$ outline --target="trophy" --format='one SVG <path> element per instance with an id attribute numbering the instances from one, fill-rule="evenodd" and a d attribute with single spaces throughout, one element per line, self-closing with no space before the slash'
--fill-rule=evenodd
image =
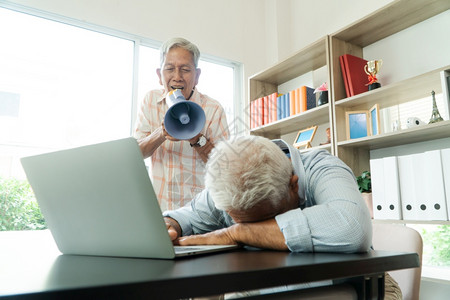
<path id="1" fill-rule="evenodd" d="M 369 83 L 365 85 L 368 85 L 368 91 L 381 87 L 381 85 L 376 77 L 376 75 L 379 71 L 382 65 L 382 60 L 380 59 L 376 60 L 368 61 L 364 68 L 365 73 L 369 75 L 368 77 Z"/>

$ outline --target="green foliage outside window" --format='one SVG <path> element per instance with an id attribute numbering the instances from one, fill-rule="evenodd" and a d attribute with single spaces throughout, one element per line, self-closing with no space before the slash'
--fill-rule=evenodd
<path id="1" fill-rule="evenodd" d="M 0 177 L 0 231 L 23 230 L 33 230 L 46 229 L 47 227 L 30 186 L 26 180 L 20 180 L 13 178 L 9 178 L 5 179 Z"/>
<path id="2" fill-rule="evenodd" d="M 423 228 L 421 232 L 423 240 L 424 248 L 424 253 L 423 257 L 425 265 L 434 266 L 450 267 L 450 225 L 439 225 L 437 226 L 433 226 L 433 228 Z"/>

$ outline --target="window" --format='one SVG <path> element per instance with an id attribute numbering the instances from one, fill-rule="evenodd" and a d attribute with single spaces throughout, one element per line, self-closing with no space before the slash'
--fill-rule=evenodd
<path id="1" fill-rule="evenodd" d="M 0 129 L 0 230 L 29 229 L 40 229 L 42 224 L 34 225 L 26 224 L 40 218 L 40 213 L 27 183 L 20 162 L 20 157 L 131 136 L 136 117 L 137 107 L 148 90 L 161 87 L 155 70 L 159 65 L 159 45 L 152 41 L 75 21 L 52 16 L 41 12 L 38 17 L 4 8 L 2 3 L 0 10 Z M 234 119 L 236 95 L 234 83 L 239 72 L 239 65 L 222 59 L 207 57 L 207 61 L 202 58 L 199 64 L 202 69 L 199 90 L 222 102 L 227 113 L 229 122 Z M 19 226 L 6 226 L 6 220 L 16 223 L 21 219 Z"/>
<path id="2" fill-rule="evenodd" d="M 0 100 L 2 112 L 0 112 L 0 154 L 3 159 L 12 162 L 11 167 L 2 166 L 3 176 L 23 177 L 18 160 L 23 155 L 86 144 L 128 136 L 130 132 L 133 64 L 133 42 L 88 30 L 7 10 L 0 9 L 0 38 L 2 42 L 0 49 Z"/>

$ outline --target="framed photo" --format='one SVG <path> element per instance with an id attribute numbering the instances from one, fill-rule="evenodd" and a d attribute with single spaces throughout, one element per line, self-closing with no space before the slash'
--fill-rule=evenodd
<path id="1" fill-rule="evenodd" d="M 450 69 L 439 72 L 441 76 L 442 91 L 444 103 L 444 107 L 445 115 L 449 117 L 450 119 Z"/>
<path id="2" fill-rule="evenodd" d="M 311 147 L 311 142 L 314 137 L 315 134 L 317 129 L 317 126 L 313 126 L 299 131 L 297 135 L 293 144 L 298 149 L 302 147 L 309 148 Z"/>
<path id="3" fill-rule="evenodd" d="M 369 111 L 364 110 L 362 111 L 350 111 L 346 112 L 346 125 L 347 139 L 353 139 L 365 137 L 370 135 Z"/>
<path id="4" fill-rule="evenodd" d="M 380 105 L 376 104 L 369 110 L 370 128 L 370 134 L 372 135 L 376 135 L 380 133 L 380 119 L 379 106 Z"/>

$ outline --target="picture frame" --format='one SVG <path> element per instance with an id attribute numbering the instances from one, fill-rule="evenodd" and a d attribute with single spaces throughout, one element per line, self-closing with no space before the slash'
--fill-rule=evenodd
<path id="1" fill-rule="evenodd" d="M 359 111 L 346 111 L 346 127 L 347 139 L 355 139 L 370 136 L 370 129 L 369 110 L 361 110 Z"/>
<path id="2" fill-rule="evenodd" d="M 311 126 L 298 132 L 293 144 L 293 146 L 299 149 L 304 146 L 304 149 L 311 148 L 311 142 L 313 139 L 316 132 L 318 126 Z"/>
<path id="3" fill-rule="evenodd" d="M 447 116 L 450 120 L 450 69 L 446 70 L 444 70 L 440 72 L 441 82 L 442 88 L 442 92 L 444 103 L 444 110 L 445 116 Z"/>
<path id="4" fill-rule="evenodd" d="M 376 104 L 369 110 L 370 130 L 370 135 L 378 135 L 380 132 L 380 119 L 379 106 L 380 105 Z"/>

